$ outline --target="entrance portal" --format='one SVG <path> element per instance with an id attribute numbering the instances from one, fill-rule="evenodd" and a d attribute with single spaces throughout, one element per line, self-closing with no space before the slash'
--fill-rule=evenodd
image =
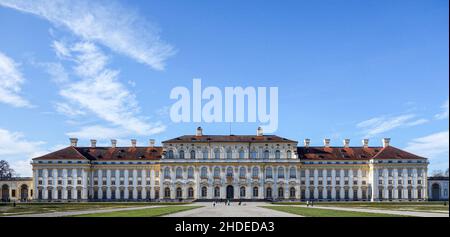
<path id="1" fill-rule="evenodd" d="M 434 183 L 432 186 L 432 199 L 435 200 L 440 200 L 440 185 L 438 183 Z"/>
<path id="2" fill-rule="evenodd" d="M 228 185 L 230 186 L 227 186 L 226 191 L 226 198 L 229 199 L 233 199 L 234 197 L 234 187 L 232 185 Z"/>

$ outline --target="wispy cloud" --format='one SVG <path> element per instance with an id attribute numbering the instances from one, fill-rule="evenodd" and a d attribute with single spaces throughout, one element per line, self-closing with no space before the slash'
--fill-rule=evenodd
<path id="1" fill-rule="evenodd" d="M 448 119 L 449 117 L 449 99 L 448 99 L 442 104 L 441 109 L 443 110 L 439 113 L 435 115 L 435 118 L 440 120 L 444 119 Z"/>
<path id="2" fill-rule="evenodd" d="M 21 87 L 25 81 L 24 77 L 18 68 L 19 65 L 11 58 L 0 52 L 0 102 L 16 107 L 32 107 L 30 102 L 22 97 L 20 94 L 21 90 Z"/>
<path id="3" fill-rule="evenodd" d="M 161 132 L 165 130 L 165 126 L 159 122 L 150 123 L 144 118 L 140 116 L 140 108 L 134 94 L 129 91 L 118 79 L 119 71 L 106 67 L 109 59 L 95 44 L 88 42 L 80 42 L 70 46 L 59 44 L 67 50 L 66 55 L 70 55 L 69 60 L 74 62 L 73 68 L 76 76 L 81 80 L 79 80 L 61 85 L 60 95 L 66 100 L 62 103 L 59 103 L 57 108 L 60 112 L 71 115 L 82 115 L 85 110 L 109 123 L 108 128 L 97 126 L 88 126 L 84 127 L 79 131 L 67 133 L 70 135 L 76 135 L 82 137 L 95 135 L 94 137 L 103 136 L 94 131 L 102 130 L 105 134 L 114 135 L 119 133 L 116 132 L 112 133 L 111 129 L 124 130 L 118 134 L 133 133 L 139 135 L 149 135 Z"/>
<path id="4" fill-rule="evenodd" d="M 57 27 L 62 27 L 68 30 L 78 37 L 84 40 L 95 42 L 107 47 L 116 52 L 127 56 L 158 70 L 164 69 L 166 59 L 175 53 L 174 48 L 160 39 L 159 29 L 154 25 L 145 20 L 137 11 L 124 7 L 114 1 L 97 1 L 79 0 L 75 1 L 63 0 L 0 0 L 0 5 L 15 9 L 22 12 L 34 14 L 47 20 Z M 57 44 L 53 47 L 59 47 L 60 56 L 68 56 L 61 46 Z"/>
<path id="5" fill-rule="evenodd" d="M 443 169 L 448 168 L 449 160 L 448 161 L 449 153 L 449 130 L 435 133 L 422 137 L 416 138 L 409 142 L 405 149 L 405 150 L 425 157 L 430 158 L 432 166 L 429 170 L 436 169 Z"/>
<path id="6" fill-rule="evenodd" d="M 404 115 L 392 116 L 382 116 L 369 119 L 361 122 L 356 125 L 358 128 L 362 129 L 365 136 L 369 138 L 386 132 L 400 127 L 407 127 L 416 126 L 428 122 L 428 120 L 423 118 L 417 119 L 415 114 L 405 114 Z"/>
<path id="7" fill-rule="evenodd" d="M 45 143 L 41 141 L 30 141 L 25 138 L 24 134 L 18 132 L 14 132 L 4 129 L 0 128 L 0 158 L 8 161 L 13 169 L 19 174 L 23 176 L 31 176 L 31 166 L 30 164 L 31 158 L 44 154 L 49 151 L 42 147 Z"/>

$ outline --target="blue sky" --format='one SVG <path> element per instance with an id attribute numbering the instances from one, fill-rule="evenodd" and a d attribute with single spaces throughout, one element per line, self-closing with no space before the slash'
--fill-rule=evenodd
<path id="1" fill-rule="evenodd" d="M 81 145 L 89 145 L 89 138 L 97 138 L 99 145 L 109 145 L 109 139 L 117 138 L 119 145 L 129 145 L 129 138 L 138 138 L 138 145 L 146 145 L 151 137 L 159 141 L 185 134 L 194 134 L 196 126 L 203 126 L 205 134 L 229 134 L 229 123 L 172 123 L 167 110 L 176 101 L 169 99 L 170 90 L 177 86 L 192 87 L 192 78 L 201 78 L 203 85 L 222 88 L 226 86 L 279 87 L 279 125 L 276 134 L 302 142 L 304 138 L 310 138 L 313 145 L 321 145 L 323 138 L 332 138 L 332 145 L 341 145 L 344 138 L 351 138 L 351 145 L 360 146 L 362 138 L 370 138 L 370 145 L 381 145 L 381 138 L 390 136 L 392 145 L 430 158 L 430 170 L 448 169 L 448 100 L 449 94 L 448 1 L 441 0 L 423 1 L 282 1 L 118 1 L 16 1 L 0 0 L 0 159 L 7 159 L 20 175 L 30 175 L 29 158 L 69 145 L 68 138 L 74 136 L 79 137 Z M 258 123 L 232 123 L 231 128 L 233 134 L 255 134 Z"/>

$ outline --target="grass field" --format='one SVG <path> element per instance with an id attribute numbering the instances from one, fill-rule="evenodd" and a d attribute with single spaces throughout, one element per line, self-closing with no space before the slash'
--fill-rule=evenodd
<path id="1" fill-rule="evenodd" d="M 286 212 L 302 216 L 309 217 L 406 217 L 402 215 L 396 215 L 377 213 L 356 212 L 352 211 L 345 211 L 314 208 L 303 207 L 285 206 L 264 206 L 264 208 L 272 209 L 274 210 Z"/>
<path id="2" fill-rule="evenodd" d="M 338 207 L 361 208 L 377 209 L 390 210 L 416 211 L 429 212 L 442 212 L 449 211 L 449 206 L 442 202 L 315 202 L 314 205 L 317 206 L 329 206 Z M 306 205 L 306 202 L 277 202 L 272 204 L 283 205 Z"/>
<path id="3" fill-rule="evenodd" d="M 164 207 L 159 207 L 143 209 L 138 210 L 122 211 L 116 211 L 104 213 L 89 214 L 81 215 L 76 215 L 72 217 L 155 217 L 169 214 L 177 212 L 184 211 L 200 207 L 201 206 L 166 206 Z"/>
<path id="4" fill-rule="evenodd" d="M 26 214 L 44 213 L 55 212 L 73 211 L 84 210 L 91 210 L 106 209 L 119 208 L 134 207 L 154 205 L 174 205 L 187 204 L 185 203 L 162 203 L 154 202 L 156 203 L 140 202 L 119 202 L 91 203 L 87 202 L 85 203 L 18 203 L 15 208 L 12 204 L 4 204 L 0 205 L 0 216 L 4 216 Z"/>

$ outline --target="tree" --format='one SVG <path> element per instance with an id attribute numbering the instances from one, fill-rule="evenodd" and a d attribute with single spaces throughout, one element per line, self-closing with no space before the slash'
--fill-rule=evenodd
<path id="1" fill-rule="evenodd" d="M 11 167 L 10 169 L 9 163 L 5 160 L 0 160 L 0 178 L 10 178 L 14 176 L 15 172 Z"/>
<path id="2" fill-rule="evenodd" d="M 441 170 L 434 170 L 432 173 L 432 177 L 443 177 L 444 176 L 444 172 Z"/>
<path id="3" fill-rule="evenodd" d="M 444 175 L 445 177 L 449 177 L 449 168 L 446 169 L 448 170 L 446 170 Z"/>

